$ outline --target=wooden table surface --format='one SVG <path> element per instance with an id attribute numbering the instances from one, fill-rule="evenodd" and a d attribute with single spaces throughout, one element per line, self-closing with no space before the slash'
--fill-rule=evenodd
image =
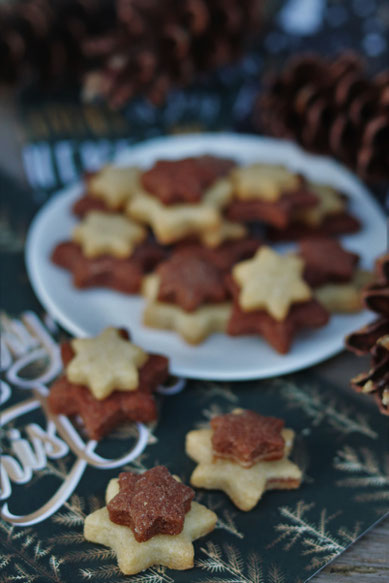
<path id="1" fill-rule="evenodd" d="M 317 583 L 326 583 L 330 581 L 334 583 L 389 583 L 389 516 L 375 527 L 332 563 L 320 572 L 313 580 Z M 21 129 L 18 123 L 12 100 L 6 95 L 0 95 L 0 169 L 5 170 L 19 180 L 23 180 L 23 172 L 20 153 L 20 147 Z M 342 382 L 346 388 L 349 383 L 349 379 L 360 370 L 361 364 L 351 355 L 342 354 L 317 367 L 321 375 L 329 380 L 336 378 L 337 383 Z"/>

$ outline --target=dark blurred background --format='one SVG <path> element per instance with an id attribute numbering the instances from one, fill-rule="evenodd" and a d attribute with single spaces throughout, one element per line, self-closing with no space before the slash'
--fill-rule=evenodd
<path id="1" fill-rule="evenodd" d="M 308 149 L 331 154 L 347 163 L 365 179 L 375 184 L 375 192 L 383 201 L 388 175 L 389 161 L 376 155 L 389 140 L 389 77 L 383 73 L 389 64 L 389 3 L 385 0 L 119 0 L 113 2 L 106 0 L 0 0 L 0 141 L 2 170 L 34 188 L 33 202 L 38 206 L 55 190 L 77 179 L 84 170 L 94 170 L 122 149 L 139 140 L 169 133 L 228 130 L 280 135 L 302 142 Z M 301 109 L 301 94 L 305 95 L 315 82 L 314 93 Z M 305 56 L 314 53 L 314 71 L 306 65 Z M 335 122 L 335 139 L 322 133 Z M 372 129 L 366 130 L 367 122 L 378 118 L 381 125 Z M 308 125 L 310 139 L 301 135 L 301 127 Z M 354 146 L 367 141 L 363 155 Z M 341 99 L 334 94 L 334 85 L 340 83 Z M 323 83 L 324 78 L 330 79 L 337 74 L 336 83 Z M 303 77 L 300 69 L 296 70 L 296 59 L 303 63 Z M 273 119 L 282 119 L 283 125 L 272 123 Z"/>

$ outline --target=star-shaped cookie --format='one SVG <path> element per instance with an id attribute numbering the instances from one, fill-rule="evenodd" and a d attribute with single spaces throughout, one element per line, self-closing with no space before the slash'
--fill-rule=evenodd
<path id="1" fill-rule="evenodd" d="M 287 458 L 292 448 L 294 436 L 293 430 L 289 429 L 282 430 L 282 435 L 285 441 L 285 456 L 277 461 L 261 461 L 248 468 L 243 467 L 236 462 L 225 459 L 215 459 L 212 447 L 212 429 L 202 429 L 189 432 L 186 437 L 186 453 L 198 464 L 191 476 L 190 482 L 193 486 L 208 489 L 223 490 L 240 510 L 248 511 L 255 507 L 265 491 L 276 489 L 294 489 L 300 486 L 302 474 L 299 468 Z"/>
<path id="2" fill-rule="evenodd" d="M 164 383 L 168 377 L 168 359 L 162 355 L 154 354 L 149 354 L 146 362 L 139 370 L 139 378 L 138 389 L 131 391 L 115 391 L 103 400 L 97 400 L 86 386 L 71 383 L 65 375 L 58 378 L 51 387 L 48 402 L 50 411 L 55 414 L 63 414 L 69 416 L 78 415 L 82 420 L 89 438 L 99 440 L 124 421 L 134 421 L 148 423 L 157 418 L 157 407 L 153 394 L 159 385 Z M 63 363 L 65 369 L 75 356 L 70 342 L 66 342 L 61 345 L 61 355 Z M 124 339 L 129 337 L 125 330 L 119 329 Z"/>
<path id="3" fill-rule="evenodd" d="M 323 326 L 328 323 L 329 317 L 328 311 L 315 299 L 296 303 L 291 306 L 284 320 L 277 320 L 265 310 L 244 311 L 240 306 L 239 301 L 239 287 L 230 275 L 226 279 L 234 299 L 227 327 L 227 333 L 232 336 L 249 335 L 256 335 L 263 336 L 268 343 L 276 350 L 283 355 L 288 352 L 295 337 L 301 330 L 308 328 L 314 329 Z"/>
<path id="4" fill-rule="evenodd" d="M 156 275 L 150 275 L 145 279 L 142 291 L 147 300 L 146 306 L 143 315 L 143 321 L 145 325 L 155 328 L 176 331 L 187 342 L 191 344 L 198 344 L 205 340 L 210 334 L 217 332 L 225 332 L 231 311 L 231 302 L 210 303 L 202 305 L 193 311 L 189 312 L 172 303 L 158 301 L 159 287 L 159 277 Z"/>
<path id="5" fill-rule="evenodd" d="M 70 382 L 78 384 L 86 385 L 96 399 L 106 399 L 114 390 L 125 391 L 135 390 L 138 386 L 139 380 L 139 375 L 138 371 L 146 361 L 148 356 L 142 349 L 122 337 L 119 330 L 112 328 L 107 328 L 99 336 L 92 338 L 78 338 L 70 341 L 75 355 L 66 368 L 66 375 Z"/>
<path id="6" fill-rule="evenodd" d="M 162 263 L 157 269 L 159 281 L 158 301 L 171 303 L 191 313 L 205 303 L 215 303 L 227 301 L 230 296 L 224 281 L 224 273 L 211 261 L 204 256 L 199 255 L 176 252 L 169 259 Z"/>
<path id="7" fill-rule="evenodd" d="M 139 188 L 139 180 L 140 172 L 138 168 L 134 167 L 118 167 L 111 165 L 107 165 L 98 172 L 87 176 L 87 193 L 97 198 L 102 199 L 107 207 L 112 210 L 120 210 L 128 200 Z"/>
<path id="8" fill-rule="evenodd" d="M 344 249 L 340 243 L 335 239 L 328 237 L 316 237 L 318 238 L 305 239 L 301 240 L 299 246 L 299 254 L 305 262 L 305 266 L 303 275 L 308 284 L 313 287 L 329 283 L 342 283 L 350 281 L 353 277 L 359 260 L 359 255 Z"/>
<path id="9" fill-rule="evenodd" d="M 314 289 L 314 294 L 317 300 L 331 313 L 351 313 L 360 311 L 364 308 L 362 299 L 363 291 L 368 284 L 372 282 L 373 276 L 371 272 L 357 269 L 351 281 L 344 283 L 327 283 Z"/>
<path id="10" fill-rule="evenodd" d="M 209 231 L 221 229 L 223 220 L 220 211 L 232 198 L 232 187 L 229 181 L 225 179 L 220 179 L 206 191 L 202 200 L 196 204 L 179 204 L 165 205 L 152 195 L 144 191 L 139 191 L 129 202 L 126 208 L 128 216 L 150 226 L 159 242 L 165 244 L 170 244 L 194 235 L 201 235 Z"/>
<path id="11" fill-rule="evenodd" d="M 124 293 L 139 293 L 144 275 L 154 269 L 167 255 L 167 250 L 156 243 L 151 241 L 145 241 L 136 247 L 130 257 L 120 258 L 109 255 L 103 255 L 93 258 L 88 258 L 83 255 L 81 248 L 78 244 L 71 241 L 66 241 L 56 245 L 51 258 L 53 263 L 68 270 L 72 273 L 73 283 L 77 288 L 100 287 L 105 287 L 117 290 Z"/>
<path id="12" fill-rule="evenodd" d="M 118 258 L 122 258 L 129 257 L 133 251 L 136 245 L 145 239 L 147 234 L 144 227 L 125 217 L 116 213 L 107 213 L 96 211 L 92 211 L 74 228 L 72 237 L 74 241 L 80 245 L 86 258 L 92 258 L 106 254 L 110 254 Z"/>
<path id="13" fill-rule="evenodd" d="M 281 321 L 285 319 L 292 304 L 309 300 L 312 294 L 310 288 L 302 278 L 304 263 L 300 258 L 292 255 L 280 255 L 268 247 L 261 247 L 253 258 L 235 265 L 232 271 L 233 278 L 240 287 L 239 298 L 239 303 L 242 310 L 247 312 L 264 309 L 277 321 Z"/>
<path id="14" fill-rule="evenodd" d="M 259 199 L 272 202 L 277 201 L 285 192 L 292 192 L 300 188 L 302 184 L 302 179 L 300 175 L 293 173 L 283 166 L 257 163 L 247 166 L 240 167 L 232 171 L 231 178 L 233 184 L 236 197 L 241 200 L 246 200 Z"/>
<path id="15" fill-rule="evenodd" d="M 192 568 L 194 564 L 194 552 L 193 541 L 211 532 L 215 527 L 217 519 L 216 514 L 200 504 L 192 502 L 190 511 L 186 514 L 182 532 L 177 535 L 156 535 L 144 542 L 137 542 L 130 527 L 119 525 L 111 522 L 107 508 L 103 507 L 86 517 L 84 528 L 84 535 L 87 540 L 105 545 L 112 548 L 117 555 L 119 567 L 124 574 L 135 574 L 154 565 L 162 565 L 172 569 L 183 570 Z M 119 481 L 115 479 L 110 481 L 106 494 L 107 503 L 119 493 Z"/>
<path id="16" fill-rule="evenodd" d="M 158 160 L 151 169 L 144 172 L 141 177 L 141 182 L 146 191 L 157 197 L 163 204 L 168 205 L 187 202 L 188 203 L 196 203 L 200 202 L 206 189 L 219 178 L 225 175 L 234 167 L 235 163 L 231 160 L 205 155 L 205 156 L 186 158 L 175 160 Z"/>
<path id="17" fill-rule="evenodd" d="M 316 226 L 309 225 L 299 220 L 293 220 L 285 228 L 279 225 L 270 228 L 267 232 L 270 241 L 292 241 L 307 237 L 326 236 L 336 236 L 348 233 L 355 233 L 361 230 L 361 223 L 359 219 L 347 212 L 341 212 L 324 217 L 321 223 Z"/>
<path id="18" fill-rule="evenodd" d="M 137 542 L 144 542 L 159 534 L 177 535 L 182 531 L 186 513 L 190 510 L 191 504 L 195 494 L 194 490 L 173 476 L 165 466 L 159 465 L 148 470 L 142 474 L 136 474 L 132 472 L 123 472 L 119 474 L 119 483 L 120 491 L 107 505 L 110 518 L 113 523 L 129 526 L 132 530 Z"/>
<path id="19" fill-rule="evenodd" d="M 243 224 L 236 222 L 226 220 L 223 218 L 217 228 L 200 233 L 198 237 L 203 246 L 211 248 L 215 248 L 221 245 L 225 242 L 239 240 L 245 237 L 248 233 L 248 229 Z"/>
<path id="20" fill-rule="evenodd" d="M 308 182 L 308 186 L 318 199 L 318 204 L 312 207 L 294 212 L 294 219 L 311 226 L 317 226 L 321 224 L 324 218 L 344 212 L 346 207 L 346 202 L 344 197 L 335 189 L 330 186 Z"/>

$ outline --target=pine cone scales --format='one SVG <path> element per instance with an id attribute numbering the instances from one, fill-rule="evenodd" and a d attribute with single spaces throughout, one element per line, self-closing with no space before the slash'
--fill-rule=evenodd
<path id="1" fill-rule="evenodd" d="M 47 0 L 12 0 L 0 5 L 0 82 L 18 82 L 33 74 L 41 80 L 61 80 L 65 77 L 76 79 L 85 78 L 84 94 L 91 97 L 104 95 L 113 106 L 119 106 L 136 94 L 143 94 L 156 103 L 162 101 L 170 87 L 188 84 L 198 74 L 226 63 L 239 56 L 246 42 L 248 33 L 258 28 L 261 20 L 261 8 L 264 0 L 114 0 L 58 0 L 54 3 Z"/>
<path id="2" fill-rule="evenodd" d="M 88 35 L 95 34 L 112 23 L 113 13 L 108 0 L 58 0 L 54 3 L 47 0 L 18 0 L 14 2 L 0 5 L 0 82 L 14 82 L 19 81 L 32 72 L 41 79 L 49 79 L 74 73 L 80 70 L 83 61 L 81 47 L 83 38 Z"/>
<path id="3" fill-rule="evenodd" d="M 119 106 L 136 93 L 140 92 L 148 96 L 151 101 L 158 103 L 163 100 L 168 90 L 173 86 L 187 84 L 192 80 L 194 75 L 217 67 L 238 57 L 244 45 L 248 32 L 259 27 L 261 0 L 168 0 L 164 2 L 153 0 L 118 0 L 117 7 L 120 24 L 119 29 L 114 36 L 110 35 L 105 39 L 91 39 L 85 43 L 85 52 L 97 58 L 104 63 L 97 73 L 87 76 L 85 91 L 90 98 L 97 94 L 103 94 L 113 106 Z"/>
<path id="4" fill-rule="evenodd" d="M 373 395 L 378 402 L 381 412 L 389 416 L 389 253 L 377 260 L 377 282 L 368 286 L 364 294 L 364 302 L 367 308 L 375 312 L 379 316 L 376 320 L 367 326 L 349 336 L 346 340 L 347 347 L 358 355 L 371 354 L 371 367 L 368 372 L 359 374 L 351 381 L 352 385 L 356 390 Z"/>
<path id="5" fill-rule="evenodd" d="M 300 57 L 290 62 L 284 72 L 268 80 L 267 88 L 258 103 L 256 124 L 265 132 L 275 136 L 295 139 L 308 149 L 316 152 L 333 155 L 357 171 L 363 178 L 375 180 L 389 178 L 389 152 L 387 146 L 389 142 L 389 72 L 384 72 L 372 79 L 367 78 L 364 73 L 363 61 L 351 53 L 345 53 L 331 63 L 315 55 Z"/>

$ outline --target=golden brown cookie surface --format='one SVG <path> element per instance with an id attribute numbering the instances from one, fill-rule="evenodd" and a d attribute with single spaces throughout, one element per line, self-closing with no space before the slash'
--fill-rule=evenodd
<path id="1" fill-rule="evenodd" d="M 135 574 L 154 565 L 161 565 L 172 569 L 183 570 L 192 568 L 194 564 L 194 550 L 193 541 L 211 532 L 216 527 L 217 515 L 204 506 L 193 501 L 190 509 L 185 518 L 182 532 L 177 535 L 157 535 L 142 543 L 137 542 L 132 531 L 129 527 L 116 524 L 111 522 L 107 508 L 103 507 L 85 518 L 84 535 L 87 540 L 108 546 L 116 553 L 119 567 L 124 574 Z M 119 481 L 114 479 L 109 483 L 106 494 L 107 503 L 119 493 Z"/>
<path id="2" fill-rule="evenodd" d="M 191 476 L 190 482 L 193 486 L 208 489 L 223 490 L 240 510 L 248 511 L 255 507 L 265 491 L 275 489 L 294 489 L 300 486 L 302 475 L 298 467 L 287 458 L 293 444 L 294 432 L 289 429 L 284 429 L 282 433 L 285 443 L 285 454 L 282 459 L 275 461 L 261 461 L 246 469 L 233 461 L 222 459 L 214 459 L 212 444 L 212 429 L 202 429 L 189 432 L 186 437 L 186 453 L 198 464 Z"/>

